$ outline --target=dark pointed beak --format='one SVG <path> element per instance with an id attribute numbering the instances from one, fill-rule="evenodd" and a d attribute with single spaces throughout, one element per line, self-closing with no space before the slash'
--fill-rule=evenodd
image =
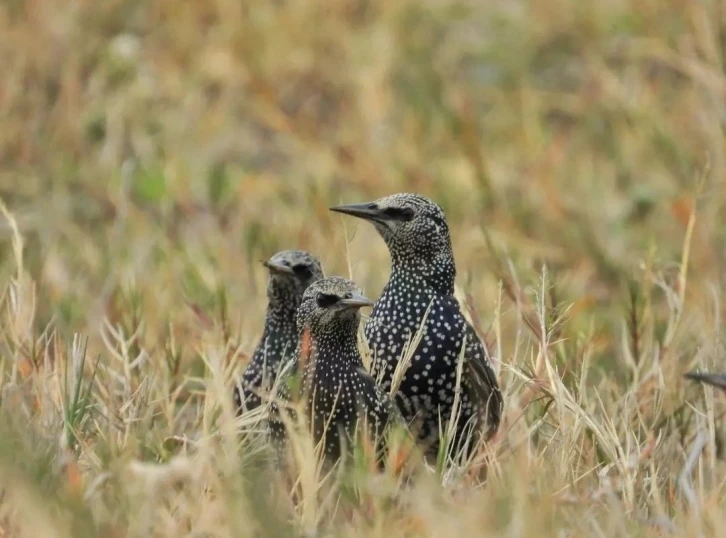
<path id="1" fill-rule="evenodd" d="M 371 300 L 364 296 L 359 294 L 354 293 L 351 297 L 345 298 L 340 300 L 339 304 L 343 305 L 348 308 L 354 308 L 371 307 L 375 304 Z"/>
<path id="2" fill-rule="evenodd" d="M 332 207 L 328 208 L 332 211 L 341 213 L 367 220 L 373 220 L 382 221 L 386 220 L 384 212 L 376 205 L 370 202 L 368 203 L 351 204 Z"/>
<path id="3" fill-rule="evenodd" d="M 703 373 L 689 372 L 683 375 L 685 377 L 692 380 L 698 381 L 717 387 L 721 389 L 726 390 L 726 375 L 722 374 L 713 374 Z"/>
<path id="4" fill-rule="evenodd" d="M 268 260 L 263 262 L 263 264 L 266 268 L 272 272 L 283 274 L 293 274 L 293 270 L 288 266 L 278 263 L 271 261 L 273 260 Z"/>

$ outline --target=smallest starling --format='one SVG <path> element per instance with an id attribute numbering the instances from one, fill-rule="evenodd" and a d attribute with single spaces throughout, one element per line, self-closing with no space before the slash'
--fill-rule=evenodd
<path id="1" fill-rule="evenodd" d="M 263 263 L 269 272 L 267 292 L 268 303 L 262 336 L 242 377 L 239 386 L 235 386 L 234 393 L 235 405 L 239 413 L 257 408 L 262 402 L 260 393 L 269 393 L 274 380 L 277 376 L 284 359 L 292 357 L 297 343 L 296 314 L 304 291 L 313 282 L 323 277 L 323 272 L 319 260 L 307 252 L 296 250 L 285 250 L 276 254 Z"/>
<path id="2" fill-rule="evenodd" d="M 359 308 L 372 306 L 372 301 L 365 297 L 354 283 L 342 277 L 327 277 L 314 283 L 305 291 L 298 313 L 297 323 L 299 338 L 290 377 L 281 380 L 279 395 L 281 401 L 302 401 L 315 444 L 322 442 L 325 458 L 336 462 L 342 455 L 342 443 L 349 447 L 363 420 L 366 424 L 368 433 L 380 442 L 388 426 L 397 419 L 403 422 L 395 405 L 364 369 L 357 342 L 357 334 L 360 318 Z M 286 438 L 285 426 L 278 415 L 279 411 L 274 401 L 271 405 L 269 426 L 273 443 L 281 449 Z M 301 390 L 293 390 L 293 373 L 297 376 L 296 384 Z"/>

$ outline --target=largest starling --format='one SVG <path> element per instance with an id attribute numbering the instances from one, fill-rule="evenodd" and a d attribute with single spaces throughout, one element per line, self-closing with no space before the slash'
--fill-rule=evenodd
<path id="1" fill-rule="evenodd" d="M 268 300 L 263 333 L 243 374 L 239 384 L 234 388 L 234 399 L 238 412 L 255 409 L 262 403 L 261 394 L 269 392 L 285 358 L 292 358 L 297 342 L 296 315 L 303 293 L 310 284 L 323 277 L 323 272 L 319 259 L 303 250 L 286 250 L 277 253 L 264 263 L 269 272 L 267 291 Z"/>
<path id="2" fill-rule="evenodd" d="M 302 403 L 307 415 L 309 430 L 316 445 L 320 444 L 327 461 L 338 461 L 343 453 L 342 442 L 350 449 L 363 425 L 377 449 L 383 446 L 385 434 L 390 425 L 401 418 L 393 402 L 380 388 L 365 370 L 358 347 L 357 334 L 360 318 L 359 308 L 373 305 L 372 301 L 365 297 L 354 283 L 342 277 L 327 277 L 314 283 L 305 291 L 298 313 L 298 342 L 293 363 L 288 375 L 282 378 L 279 387 L 279 401 Z M 269 427 L 273 443 L 280 450 L 287 440 L 287 432 L 276 402 L 272 401 Z M 289 382 L 296 378 L 296 385 Z"/>
<path id="3" fill-rule="evenodd" d="M 495 373 L 490 365 L 485 347 L 470 324 L 462 314 L 454 292 L 456 269 L 447 220 L 442 209 L 430 199 L 416 194 L 399 193 L 372 202 L 332 207 L 331 210 L 364 219 L 372 223 L 388 247 L 391 259 L 390 277 L 365 326 L 365 335 L 374 357 L 371 373 L 389 390 L 404 348 L 417 332 L 429 307 L 421 339 L 411 356 L 411 361 L 402 378 L 396 397 L 399 408 L 430 456 L 438 454 L 442 432 L 447 432 L 457 392 L 457 369 L 459 357 L 463 357 L 458 405 L 449 445 L 451 457 L 468 456 L 481 438 L 489 440 L 499 427 L 503 401 Z"/>

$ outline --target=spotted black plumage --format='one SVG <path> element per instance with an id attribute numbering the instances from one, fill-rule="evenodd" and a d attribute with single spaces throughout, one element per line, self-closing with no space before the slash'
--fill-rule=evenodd
<path id="1" fill-rule="evenodd" d="M 234 390 L 235 405 L 239 412 L 256 408 L 262 403 L 260 393 L 268 393 L 285 357 L 292 358 L 297 341 L 296 314 L 304 291 L 312 283 L 323 277 L 323 272 L 319 260 L 307 252 L 296 250 L 286 250 L 276 254 L 264 263 L 269 271 L 267 294 L 268 302 L 263 333 L 244 372 L 239 384 Z M 240 399 L 240 386 L 242 390 Z"/>
<path id="2" fill-rule="evenodd" d="M 354 283 L 342 277 L 327 277 L 314 283 L 305 291 L 298 313 L 298 343 L 292 368 L 289 374 L 280 381 L 279 398 L 285 402 L 302 402 L 315 443 L 323 442 L 325 458 L 332 462 L 341 457 L 341 433 L 349 448 L 362 422 L 366 423 L 367 433 L 382 443 L 387 427 L 395 420 L 403 421 L 394 404 L 364 369 L 358 347 L 357 334 L 360 318 L 359 308 L 373 305 L 372 301 L 364 297 Z M 272 402 L 269 426 L 273 443 L 280 449 L 284 446 L 287 435 L 277 404 Z M 289 385 L 295 376 L 297 390 Z"/>
<path id="3" fill-rule="evenodd" d="M 444 212 L 436 203 L 420 195 L 400 193 L 385 197 L 373 202 L 335 207 L 331 210 L 365 219 L 373 224 L 388 246 L 391 258 L 391 275 L 365 326 L 365 336 L 374 355 L 372 373 L 385 390 L 389 390 L 395 369 L 402 357 L 405 344 L 419 328 L 427 308 L 431 305 L 422 337 L 396 395 L 396 401 L 406 420 L 417 430 L 419 440 L 427 447 L 430 455 L 436 454 L 439 448 L 439 429 L 447 430 L 455 395 L 458 362 L 464 337 L 466 344 L 461 382 L 460 413 L 451 454 L 468 455 L 482 432 L 487 440 L 498 430 L 503 404 L 502 397 L 495 374 L 490 365 L 485 348 L 473 328 L 462 314 L 454 292 L 456 270 L 448 225 Z M 462 444 L 469 438 L 469 445 Z"/>

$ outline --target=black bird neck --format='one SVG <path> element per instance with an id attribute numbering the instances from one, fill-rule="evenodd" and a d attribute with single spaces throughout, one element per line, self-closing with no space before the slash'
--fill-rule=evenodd
<path id="1" fill-rule="evenodd" d="M 392 249 L 391 254 L 392 267 L 391 272 L 391 281 L 412 281 L 424 284 L 434 292 L 444 295 L 453 295 L 456 272 L 453 254 L 449 251 L 444 251 L 428 256 L 424 254 L 412 256 L 410 253 L 398 254 Z"/>
<path id="2" fill-rule="evenodd" d="M 267 294 L 268 300 L 268 305 L 265 318 L 265 325 L 264 332 L 266 337 L 271 332 L 289 331 L 294 334 L 296 323 L 296 313 L 301 300 L 294 284 L 271 282 L 268 286 Z"/>
<path id="3" fill-rule="evenodd" d="M 311 330 L 311 336 L 315 350 L 315 356 L 311 358 L 316 364 L 316 368 L 331 366 L 339 366 L 345 364 L 356 366 L 362 364 L 357 341 L 357 328 L 360 320 L 356 317 L 351 319 L 337 320 L 334 327 L 327 326 L 324 330 Z"/>

